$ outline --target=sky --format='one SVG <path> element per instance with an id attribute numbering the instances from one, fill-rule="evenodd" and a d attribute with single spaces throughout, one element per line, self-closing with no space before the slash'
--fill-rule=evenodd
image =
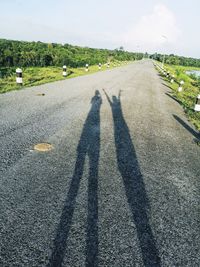
<path id="1" fill-rule="evenodd" d="M 171 54 L 200 58 L 200 35 L 198 34 L 200 22 L 200 0 L 159 0 L 83 0 L 0 0 L 0 38 L 16 40 L 52 42 L 57 43 L 67 43 L 75 45 L 92 47 L 114 49 L 123 46 L 126 51 Z"/>

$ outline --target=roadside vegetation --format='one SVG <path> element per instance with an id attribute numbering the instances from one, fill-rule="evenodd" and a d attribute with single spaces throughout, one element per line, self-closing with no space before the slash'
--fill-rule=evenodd
<path id="1" fill-rule="evenodd" d="M 107 64 L 103 64 L 105 65 L 102 65 L 101 70 L 99 70 L 98 65 L 89 66 L 89 71 L 87 72 L 86 73 L 85 68 L 68 68 L 67 71 L 67 77 L 63 77 L 62 74 L 62 67 L 55 67 L 51 66 L 47 67 L 29 67 L 23 68 L 23 86 L 19 85 L 16 84 L 16 77 L 15 72 L 16 68 L 6 68 L 7 74 L 2 78 L 0 78 L 0 93 L 3 93 L 8 92 L 12 90 L 19 90 L 25 87 L 27 87 L 39 85 L 50 82 L 58 81 L 59 80 L 63 80 L 75 77 L 93 73 L 99 71 L 107 70 Z M 115 61 L 110 63 L 110 68 L 112 68 L 124 65 L 128 63 L 128 61 Z"/>
<path id="2" fill-rule="evenodd" d="M 165 64 L 165 69 L 170 73 L 170 77 L 167 78 L 166 76 L 161 73 L 160 73 L 165 81 L 167 85 L 171 90 L 170 94 L 175 100 L 179 102 L 184 109 L 185 112 L 189 120 L 194 124 L 196 128 L 200 131 L 200 112 L 195 112 L 194 109 L 195 104 L 198 94 L 200 94 L 200 78 L 193 74 L 191 75 L 186 74 L 186 71 L 196 70 L 200 71 L 200 67 L 187 66 L 181 66 Z M 184 84 L 182 86 L 183 90 L 179 93 L 178 88 L 180 85 L 180 81 L 184 81 Z M 171 84 L 172 75 L 174 75 L 174 78 L 175 82 Z M 161 65 L 160 61 L 159 64 Z"/>
<path id="3" fill-rule="evenodd" d="M 138 60 L 143 58 L 143 53 L 134 53 L 125 51 L 123 47 L 120 47 L 114 50 L 102 49 L 97 49 L 85 47 L 74 46 L 67 44 L 48 43 L 38 42 L 29 42 L 0 39 L 0 93 L 2 93 L 22 88 L 22 87 L 16 85 L 15 78 L 15 72 L 18 67 L 22 68 L 23 72 L 23 87 L 31 86 L 64 79 L 62 76 L 62 66 L 66 64 L 68 71 L 68 78 L 74 77 L 98 71 L 98 64 L 102 63 L 102 70 L 106 69 L 105 64 L 109 62 L 111 68 L 129 61 Z M 89 63 L 89 72 L 85 72 L 85 65 Z"/>

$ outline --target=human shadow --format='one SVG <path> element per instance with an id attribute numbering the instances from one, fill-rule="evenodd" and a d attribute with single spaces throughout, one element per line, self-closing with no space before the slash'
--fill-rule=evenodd
<path id="1" fill-rule="evenodd" d="M 176 115 L 173 114 L 173 116 L 184 128 L 188 131 L 198 140 L 200 140 L 200 133 L 191 128 L 191 127 L 180 118 Z"/>
<path id="2" fill-rule="evenodd" d="M 112 101 L 104 89 L 105 94 L 110 105 L 112 110 L 112 114 L 114 123 L 114 133 L 115 143 L 117 158 L 118 168 L 121 174 L 123 181 L 125 189 L 127 199 L 132 216 L 137 230 L 137 234 L 142 254 L 143 262 L 145 267 L 157 267 L 161 266 L 160 261 L 159 254 L 156 245 L 155 239 L 152 232 L 148 216 L 148 210 L 150 207 L 149 202 L 145 188 L 143 177 L 141 173 L 135 149 L 131 139 L 130 132 L 123 115 L 120 96 L 121 92 L 120 91 L 118 97 L 112 95 Z"/>
<path id="3" fill-rule="evenodd" d="M 54 241 L 51 257 L 47 266 L 56 267 L 62 266 L 63 261 L 65 254 L 69 232 L 72 225 L 73 214 L 75 209 L 76 201 L 81 179 L 82 178 L 86 155 L 88 155 L 89 161 L 88 193 L 88 206 L 87 223 L 86 246 L 86 266 L 98 266 L 98 258 L 97 260 L 98 252 L 98 167 L 100 147 L 100 109 L 102 102 L 101 96 L 98 90 L 96 90 L 95 95 L 91 101 L 91 108 L 84 124 L 80 139 L 77 148 L 77 156 L 73 175 L 69 189 L 62 212 Z"/>

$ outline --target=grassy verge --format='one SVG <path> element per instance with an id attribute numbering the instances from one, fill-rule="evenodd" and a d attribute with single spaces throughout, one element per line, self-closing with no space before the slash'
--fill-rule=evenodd
<path id="1" fill-rule="evenodd" d="M 190 122 L 193 123 L 196 128 L 200 131 L 200 112 L 195 112 L 194 109 L 195 104 L 197 95 L 200 94 L 200 87 L 195 77 L 192 77 L 186 74 L 186 71 L 193 70 L 199 70 L 200 72 L 200 68 L 192 67 L 188 67 L 169 65 L 165 64 L 165 70 L 169 71 L 171 76 L 174 75 L 175 77 L 176 82 L 172 83 L 170 82 L 171 78 L 167 78 L 166 76 L 161 73 L 160 73 L 165 81 L 167 85 L 167 86 L 171 88 L 171 93 L 172 97 L 176 99 L 181 105 L 183 107 L 186 114 Z M 178 92 L 179 83 L 182 79 L 184 81 L 183 90 L 182 92 Z"/>
<path id="2" fill-rule="evenodd" d="M 99 70 L 97 65 L 93 65 L 95 66 L 89 66 L 89 71 L 87 72 L 86 73 L 85 68 L 68 68 L 68 75 L 65 79 L 62 75 L 62 68 L 58 67 L 31 67 L 23 68 L 23 86 L 20 86 L 16 84 L 16 79 L 15 72 L 7 77 L 3 78 L 0 78 L 0 93 L 3 93 L 8 92 L 14 90 L 19 90 L 26 87 L 34 86 L 56 81 L 61 80 L 67 79 L 75 77 L 93 73 L 100 71 L 103 71 L 108 69 L 106 65 L 102 65 L 102 66 L 101 70 Z M 120 62 L 114 61 L 116 62 L 111 62 L 110 67 L 111 68 L 112 68 L 124 65 L 128 63 L 127 61 Z"/>

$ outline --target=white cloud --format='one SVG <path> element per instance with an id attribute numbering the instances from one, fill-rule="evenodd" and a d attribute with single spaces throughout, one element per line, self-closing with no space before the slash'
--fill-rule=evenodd
<path id="1" fill-rule="evenodd" d="M 147 51 L 151 51 L 164 48 L 172 48 L 177 42 L 181 34 L 181 32 L 177 24 L 176 18 L 173 12 L 164 5 L 162 4 L 157 4 L 154 8 L 152 13 L 141 17 L 137 23 L 126 33 L 122 37 L 125 47 L 130 50 L 134 50 L 138 45 L 141 51 L 142 50 L 146 49 Z"/>

